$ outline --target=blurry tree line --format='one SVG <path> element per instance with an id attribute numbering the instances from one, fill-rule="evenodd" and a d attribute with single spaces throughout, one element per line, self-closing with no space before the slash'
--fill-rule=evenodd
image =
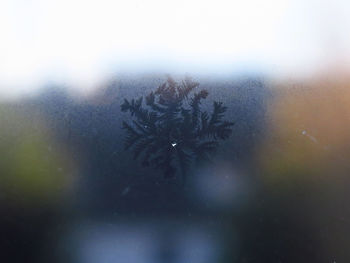
<path id="1" fill-rule="evenodd" d="M 163 172 L 142 165 L 134 161 L 132 152 L 124 151 L 122 122 L 126 118 L 120 108 L 125 98 L 137 98 L 147 95 L 167 79 L 162 76 L 120 78 L 103 85 L 91 97 L 75 98 L 63 87 L 49 87 L 36 97 L 16 102 L 2 102 L 0 109 L 0 146 L 2 158 L 0 162 L 1 186 L 0 198 L 2 245 L 8 255 L 13 256 L 13 262 L 23 262 L 23 258 L 30 258 L 34 262 L 53 262 L 52 256 L 59 262 L 60 258 L 46 252 L 55 249 L 55 237 L 70 222 L 82 217 L 118 219 L 123 218 L 178 216 L 192 220 L 196 218 L 207 218 L 226 231 L 223 262 L 343 262 L 350 258 L 345 246 L 349 243 L 348 175 L 349 130 L 348 125 L 348 100 L 347 83 L 312 83 L 304 88 L 295 89 L 293 85 L 277 89 L 272 88 L 261 78 L 246 78 L 230 80 L 208 78 L 199 80 L 200 87 L 208 91 L 208 99 L 202 102 L 203 110 L 211 111 L 213 101 L 221 101 L 228 108 L 224 118 L 236 124 L 232 127 L 232 135 L 218 149 L 212 164 L 227 163 L 244 171 L 252 189 L 244 205 L 210 213 L 193 202 L 191 181 L 184 187 L 180 187 L 163 177 Z"/>

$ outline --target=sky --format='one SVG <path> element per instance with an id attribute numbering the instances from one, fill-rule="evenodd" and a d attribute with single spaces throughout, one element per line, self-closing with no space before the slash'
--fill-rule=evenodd
<path id="1" fill-rule="evenodd" d="M 112 0 L 0 0 L 0 97 L 33 92 L 48 83 L 61 83 L 81 91 L 90 89 L 103 80 L 119 72 L 139 72 L 143 73 L 158 71 L 168 73 L 234 74 L 243 72 L 264 73 L 272 76 L 298 74 L 309 74 L 335 58 L 346 64 L 350 61 L 350 1 L 344 0 L 196 0 L 130 0 L 126 1 Z"/>

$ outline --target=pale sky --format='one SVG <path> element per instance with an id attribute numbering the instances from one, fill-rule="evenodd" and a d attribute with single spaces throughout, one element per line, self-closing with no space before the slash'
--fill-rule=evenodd
<path id="1" fill-rule="evenodd" d="M 0 0 L 0 96 L 34 91 L 49 82 L 64 83 L 74 88 L 85 90 L 118 71 L 145 72 L 161 70 L 169 72 L 215 74 L 251 71 L 261 71 L 269 75 L 306 73 L 315 70 L 334 56 L 338 56 L 349 63 L 350 51 L 350 1 L 344 0 L 177 0 L 170 1 L 161 0 Z"/>

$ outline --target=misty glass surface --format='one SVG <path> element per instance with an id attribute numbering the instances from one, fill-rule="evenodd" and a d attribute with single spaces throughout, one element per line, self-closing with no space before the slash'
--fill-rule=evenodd
<path id="1" fill-rule="evenodd" d="M 149 0 L 110 1 L 54 0 L 4 0 L 0 5 L 0 262 L 57 263 L 330 263 L 350 263 L 350 210 L 349 206 L 350 168 L 350 34 L 350 4 L 346 1 L 257 0 L 241 1 L 181 0 L 177 1 Z"/>
<path id="2" fill-rule="evenodd" d="M 196 89 L 207 89 L 209 102 L 200 104 L 203 109 L 212 110 L 212 101 L 221 101 L 228 108 L 223 118 L 235 122 L 228 140 L 222 141 L 207 161 L 190 165 L 183 184 L 179 170 L 172 176 L 165 176 L 161 169 L 142 166 L 141 160 L 134 160 L 132 151 L 124 150 L 126 132 L 122 127 L 122 121 L 131 122 L 131 115 L 121 111 L 122 101 L 146 95 L 167 81 L 167 76 L 145 75 L 117 78 L 87 97 L 75 97 L 64 87 L 46 87 L 38 96 L 1 103 L 1 220 L 2 258 L 9 262 L 80 262 L 84 263 L 113 262 L 330 262 L 347 258 L 348 230 L 348 139 L 349 93 L 345 81 L 303 83 L 298 87 L 284 83 L 274 84 L 261 77 L 246 77 L 238 79 L 196 78 L 200 85 Z M 180 142 L 170 142 L 172 147 L 179 147 Z M 183 81 L 182 76 L 173 80 Z"/>

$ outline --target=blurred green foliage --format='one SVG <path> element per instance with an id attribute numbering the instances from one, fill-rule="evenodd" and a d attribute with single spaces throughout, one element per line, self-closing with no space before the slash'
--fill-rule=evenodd
<path id="1" fill-rule="evenodd" d="M 63 153 L 62 149 L 58 148 L 54 140 L 50 137 L 50 133 L 43 120 L 37 112 L 24 109 L 20 109 L 5 105 L 1 105 L 0 110 L 0 176 L 0 188 L 5 201 L 24 205 L 33 204 L 49 203 L 57 201 L 64 196 L 69 185 L 69 179 L 64 171 L 68 169 L 69 163 L 66 157 Z"/>

